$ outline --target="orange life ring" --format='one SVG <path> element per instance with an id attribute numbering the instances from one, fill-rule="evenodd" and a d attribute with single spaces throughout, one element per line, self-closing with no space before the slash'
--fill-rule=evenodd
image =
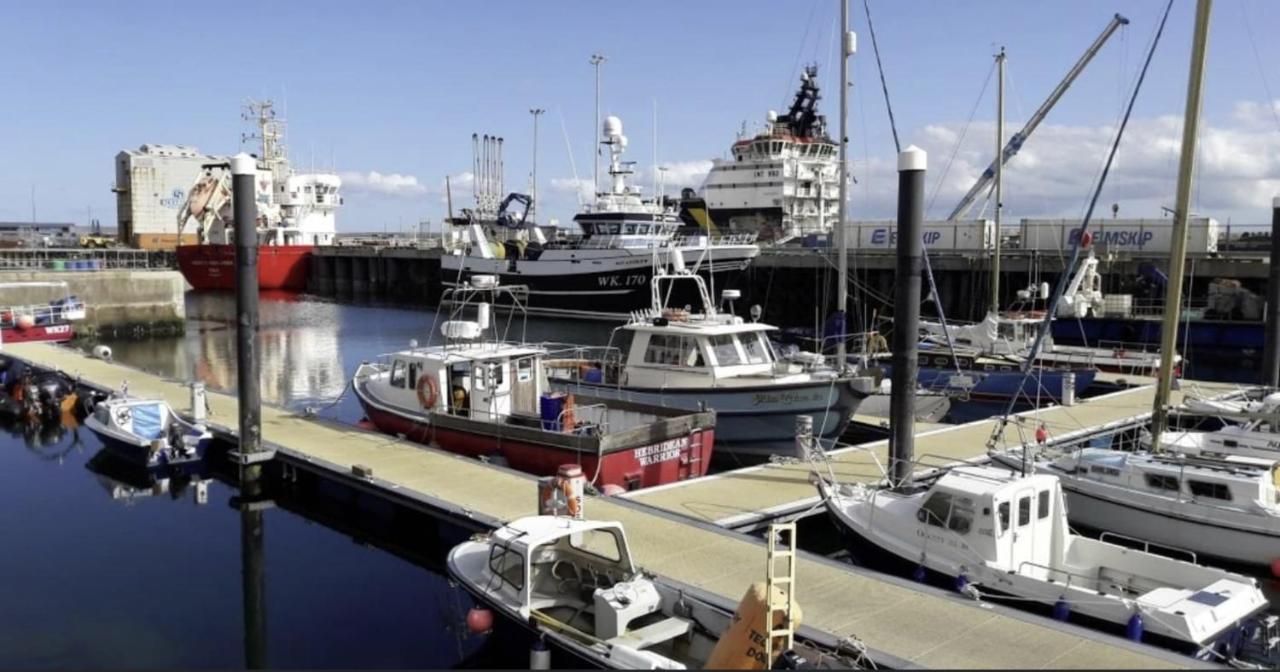
<path id="1" fill-rule="evenodd" d="M 429 374 L 424 374 L 418 379 L 417 390 L 417 394 L 421 407 L 425 409 L 429 409 L 434 407 L 439 397 L 439 385 L 436 377 Z"/>

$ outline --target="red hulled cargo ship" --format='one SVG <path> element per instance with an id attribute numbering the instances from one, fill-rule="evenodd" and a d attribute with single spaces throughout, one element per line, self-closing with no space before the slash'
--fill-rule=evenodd
<path id="1" fill-rule="evenodd" d="M 340 194 L 341 180 L 337 175 L 326 173 L 295 174 L 290 166 L 283 143 L 283 122 L 276 119 L 270 100 L 262 103 L 250 101 L 246 117 L 255 119 L 262 146 L 256 179 L 259 289 L 305 291 L 311 255 L 315 246 L 332 244 L 335 233 L 335 211 L 343 203 Z M 178 267 L 192 287 L 198 290 L 232 289 L 235 285 L 235 246 L 230 173 L 225 167 L 208 167 L 193 186 L 178 217 L 179 240 L 185 227 L 195 225 L 198 244 L 177 246 L 176 253 Z"/>

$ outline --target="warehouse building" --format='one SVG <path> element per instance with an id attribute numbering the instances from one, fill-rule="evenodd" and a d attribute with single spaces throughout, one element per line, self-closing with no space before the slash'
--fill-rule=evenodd
<path id="1" fill-rule="evenodd" d="M 144 144 L 137 150 L 126 150 L 116 154 L 116 174 L 114 191 L 117 196 L 118 235 L 122 242 L 132 247 L 143 249 L 172 249 L 179 244 L 192 244 L 196 242 L 196 231 L 183 231 L 180 242 L 176 216 L 186 201 L 188 191 L 198 178 L 205 164 L 226 161 L 225 157 L 201 154 L 197 148 L 183 145 Z"/>

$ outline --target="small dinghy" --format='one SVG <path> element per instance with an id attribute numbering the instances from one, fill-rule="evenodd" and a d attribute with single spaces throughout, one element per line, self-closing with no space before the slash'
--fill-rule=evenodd
<path id="1" fill-rule="evenodd" d="M 102 439 L 105 447 L 128 461 L 150 468 L 156 468 L 202 460 L 213 435 L 203 425 L 194 425 L 182 420 L 165 401 L 114 397 L 98 403 L 85 421 L 84 425 Z"/>
<path id="2" fill-rule="evenodd" d="M 586 663 L 609 669 L 766 669 L 763 636 L 755 629 L 766 622 L 764 583 L 753 585 L 734 614 L 712 603 L 710 597 L 695 588 L 646 573 L 634 565 L 621 523 L 552 516 L 533 516 L 516 520 L 492 533 L 480 535 L 455 547 L 448 556 L 448 571 L 471 594 L 498 613 L 533 630 L 548 643 Z M 798 630 L 790 652 L 778 646 L 775 665 L 795 665 L 799 658 L 808 666 L 847 669 L 860 666 L 860 651 L 839 649 L 815 641 Z"/>

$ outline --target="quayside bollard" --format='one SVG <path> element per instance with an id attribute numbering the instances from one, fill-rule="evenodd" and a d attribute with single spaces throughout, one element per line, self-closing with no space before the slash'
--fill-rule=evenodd
<path id="1" fill-rule="evenodd" d="M 898 164 L 897 256 L 895 274 L 895 292 L 890 411 L 890 479 L 893 489 L 901 488 L 910 480 L 913 462 L 915 397 L 918 369 L 917 341 L 923 268 L 921 236 L 927 152 L 913 145 L 899 153 Z"/>
<path id="2" fill-rule="evenodd" d="M 1262 369 L 1262 383 L 1272 387 L 1280 387 L 1280 196 L 1273 198 L 1270 257 L 1269 283 L 1267 288 L 1264 361 Z M 1184 352 L 1188 345 L 1184 344 Z"/>

